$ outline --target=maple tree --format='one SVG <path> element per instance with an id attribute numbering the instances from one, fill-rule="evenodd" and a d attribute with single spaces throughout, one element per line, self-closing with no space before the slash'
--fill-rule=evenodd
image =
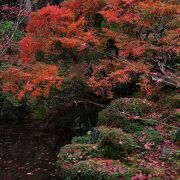
<path id="1" fill-rule="evenodd" d="M 85 42 L 96 44 L 99 44 L 98 37 L 95 37 L 95 33 L 92 28 L 92 30 L 85 31 L 87 24 L 85 17 L 81 17 L 77 19 L 76 15 L 70 8 L 64 7 L 59 8 L 58 6 L 50 6 L 43 8 L 37 12 L 31 13 L 30 20 L 27 27 L 27 34 L 25 38 L 20 41 L 20 56 L 23 61 L 30 61 L 35 60 L 35 54 L 38 52 L 43 52 L 46 54 L 68 54 L 73 61 L 78 61 L 77 57 L 80 52 L 87 48 Z"/>
<path id="2" fill-rule="evenodd" d="M 179 20 L 178 16 L 179 10 L 179 5 L 174 2 L 156 1 L 118 1 L 109 1 L 110 5 L 109 4 L 103 9 L 100 12 L 106 19 L 110 25 L 108 24 L 110 28 L 106 31 L 108 35 L 116 40 L 116 44 L 119 49 L 119 56 L 127 59 L 128 60 L 143 60 L 146 64 L 146 62 L 150 62 L 153 66 L 152 73 L 154 70 L 154 80 L 168 83 L 173 85 L 179 87 L 179 75 L 175 69 L 172 69 L 172 65 L 177 63 L 176 55 L 179 53 L 178 38 L 178 27 L 177 25 Z"/>
<path id="3" fill-rule="evenodd" d="M 132 62 L 129 66 L 125 63 L 120 61 L 104 60 L 98 66 L 94 67 L 92 75 L 93 76 L 88 79 L 88 84 L 97 95 L 102 95 L 105 97 L 112 99 L 114 94 L 114 88 L 119 84 L 125 84 L 130 82 L 137 81 L 134 77 L 134 76 L 138 78 L 139 78 L 139 83 L 141 87 L 141 90 L 145 92 L 150 95 L 153 91 L 153 87 L 152 87 L 150 82 L 146 76 L 150 70 L 150 68 L 142 63 L 134 62 Z"/>
<path id="4" fill-rule="evenodd" d="M 106 1 L 100 0 L 94 0 L 93 3 L 89 0 L 71 0 L 63 2 L 60 6 L 48 6 L 41 9 L 36 12 L 31 13 L 29 22 L 26 29 L 26 35 L 19 43 L 20 52 L 19 55 L 20 61 L 17 63 L 33 67 L 28 70 L 36 78 L 36 72 L 37 68 L 32 68 L 37 66 L 36 62 L 40 61 L 44 67 L 50 68 L 49 63 L 53 63 L 55 67 L 60 65 L 69 63 L 76 67 L 81 65 L 82 61 L 89 62 L 88 57 L 83 60 L 80 56 L 88 52 L 93 51 L 95 55 L 99 53 L 105 56 L 90 63 L 92 67 L 92 71 L 88 76 L 80 72 L 82 78 L 86 79 L 89 86 L 96 94 L 109 98 L 113 98 L 115 87 L 119 84 L 125 84 L 129 82 L 133 82 L 149 95 L 153 93 L 155 84 L 151 82 L 162 83 L 167 82 L 167 83 L 179 87 L 179 77 L 178 72 L 174 73 L 176 68 L 177 60 L 176 56 L 179 52 L 178 39 L 177 33 L 179 32 L 177 25 L 178 19 L 178 4 L 158 0 L 154 1 L 146 0 L 142 1 L 134 0 L 110 0 Z M 63 76 L 72 77 L 72 72 L 78 76 L 79 72 L 72 71 L 69 69 Z M 10 78 L 6 80 L 6 76 L 2 76 L 4 82 L 8 81 L 9 85 L 12 83 Z M 136 77 L 137 81 L 133 81 L 134 77 Z M 6 83 L 2 85 L 5 89 Z"/>
<path id="5" fill-rule="evenodd" d="M 25 98 L 25 96 L 29 94 L 33 100 L 37 100 L 35 99 L 43 95 L 46 99 L 49 96 L 51 88 L 54 86 L 57 89 L 61 89 L 63 78 L 59 77 L 58 76 L 58 67 L 53 65 L 47 65 L 39 63 L 35 64 L 32 65 L 34 66 L 28 66 L 24 67 L 20 66 L 12 67 L 8 68 L 1 76 L 3 84 L 1 88 L 2 88 L 2 92 L 5 93 L 9 92 L 15 95 L 15 97 L 21 100 Z M 12 74 L 14 74 L 13 79 L 12 81 Z"/>

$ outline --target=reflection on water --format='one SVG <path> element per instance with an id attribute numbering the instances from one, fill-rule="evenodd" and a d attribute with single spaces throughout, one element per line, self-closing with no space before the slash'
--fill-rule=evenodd
<path id="1" fill-rule="evenodd" d="M 11 123 L 1 123 L 0 126 L 0 180 L 14 180 L 19 179 L 26 180 L 30 179 L 31 180 L 58 180 L 56 166 L 57 155 L 60 148 L 62 146 L 66 143 L 65 139 L 65 135 L 62 130 L 56 130 L 53 128 L 43 128 L 39 125 L 32 124 L 28 123 L 15 124 Z"/>

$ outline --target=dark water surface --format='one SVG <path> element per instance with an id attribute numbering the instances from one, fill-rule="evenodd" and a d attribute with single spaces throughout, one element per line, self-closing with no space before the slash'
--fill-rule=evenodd
<path id="1" fill-rule="evenodd" d="M 40 124 L 34 123 L 25 122 L 17 124 L 10 122 L 0 123 L 0 180 L 60 180 L 57 175 L 56 164 L 57 156 L 59 149 L 68 142 L 65 139 L 65 134 L 62 130 L 58 129 L 58 130 L 51 127 L 49 128 L 42 128 Z"/>

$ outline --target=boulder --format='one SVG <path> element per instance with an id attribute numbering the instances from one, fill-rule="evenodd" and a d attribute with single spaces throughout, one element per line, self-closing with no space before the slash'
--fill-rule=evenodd
<path id="1" fill-rule="evenodd" d="M 99 120 L 98 124 L 101 125 L 107 124 L 108 125 L 122 128 L 125 124 L 129 123 L 128 121 L 128 117 L 134 116 L 135 117 L 144 117 L 153 110 L 154 110 L 154 105 L 152 102 L 145 99 L 137 98 L 121 98 L 113 101 L 111 103 L 107 108 L 99 113 Z M 130 124 L 132 122 L 131 120 Z"/>

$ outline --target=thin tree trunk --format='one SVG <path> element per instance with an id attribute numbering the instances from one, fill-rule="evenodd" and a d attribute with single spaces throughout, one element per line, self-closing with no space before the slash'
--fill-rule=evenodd
<path id="1" fill-rule="evenodd" d="M 32 5 L 31 0 L 24 0 L 24 8 L 29 14 L 32 10 Z"/>

